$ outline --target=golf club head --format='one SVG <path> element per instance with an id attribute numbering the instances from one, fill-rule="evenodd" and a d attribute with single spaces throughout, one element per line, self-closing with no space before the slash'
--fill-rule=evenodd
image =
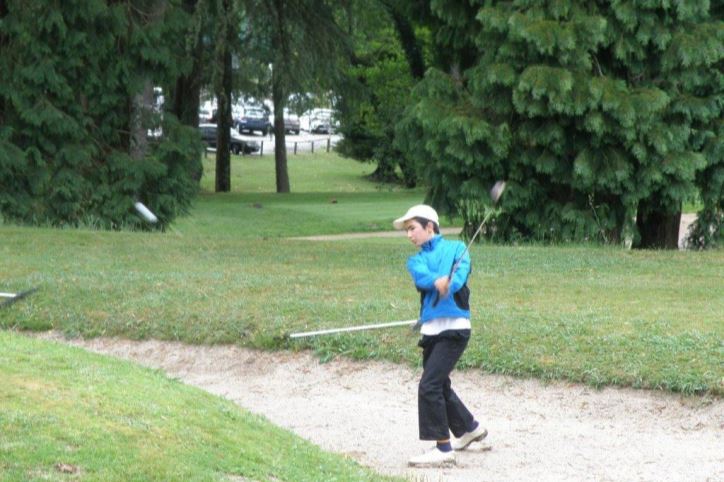
<path id="1" fill-rule="evenodd" d="M 498 180 L 491 189 L 490 194 L 491 199 L 496 205 L 506 187 L 506 181 Z"/>
<path id="2" fill-rule="evenodd" d="M 151 212 L 144 204 L 139 201 L 134 204 L 134 206 L 138 213 L 148 222 L 154 225 L 158 220 L 154 213 Z"/>

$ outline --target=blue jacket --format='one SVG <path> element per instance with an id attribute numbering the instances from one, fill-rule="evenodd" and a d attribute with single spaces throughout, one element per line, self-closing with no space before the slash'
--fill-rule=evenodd
<path id="1" fill-rule="evenodd" d="M 420 321 L 424 323 L 435 318 L 448 317 L 457 317 L 470 318 L 470 314 L 466 292 L 464 296 L 464 303 L 459 298 L 467 289 L 460 291 L 466 283 L 471 267 L 469 254 L 466 253 L 452 277 L 448 295 L 444 298 L 440 299 L 437 305 L 432 307 L 438 293 L 433 284 L 438 277 L 448 276 L 453 265 L 465 250 L 465 245 L 459 241 L 448 241 L 440 235 L 436 235 L 421 246 L 421 250 L 416 254 L 408 258 L 407 268 L 411 275 L 415 286 L 422 292 Z M 459 292 L 458 296 L 453 296 Z"/>

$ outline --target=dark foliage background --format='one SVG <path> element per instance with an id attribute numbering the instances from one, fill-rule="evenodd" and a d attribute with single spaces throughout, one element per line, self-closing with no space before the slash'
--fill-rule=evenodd
<path id="1" fill-rule="evenodd" d="M 200 145 L 195 131 L 181 125 L 168 112 L 164 117 L 154 105 L 152 86 L 172 82 L 178 74 L 177 61 L 182 52 L 183 29 L 188 18 L 173 2 L 39 1 L 2 1 L 0 9 L 0 212 L 5 220 L 27 224 L 61 226 L 90 225 L 105 228 L 148 227 L 133 210 L 133 202 L 140 200 L 159 216 L 161 228 L 188 209 L 197 188 L 192 173 L 200 167 Z M 146 137 L 151 132 L 164 133 L 159 137 Z"/>

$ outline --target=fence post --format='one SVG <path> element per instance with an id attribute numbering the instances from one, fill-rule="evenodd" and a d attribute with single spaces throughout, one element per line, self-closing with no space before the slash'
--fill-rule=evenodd
<path id="1" fill-rule="evenodd" d="M 330 152 L 330 148 L 331 138 L 329 138 L 327 139 L 327 143 L 326 152 L 328 153 Z"/>
<path id="2" fill-rule="evenodd" d="M 264 145 L 264 141 L 262 140 L 263 141 L 259 141 L 261 142 L 260 151 L 260 156 L 264 155 L 263 154 Z"/>
<path id="3" fill-rule="evenodd" d="M 297 153 L 297 143 L 295 140 L 294 145 L 294 155 L 298 154 Z"/>
<path id="4" fill-rule="evenodd" d="M 314 141 L 311 141 L 311 153 L 314 153 Z"/>

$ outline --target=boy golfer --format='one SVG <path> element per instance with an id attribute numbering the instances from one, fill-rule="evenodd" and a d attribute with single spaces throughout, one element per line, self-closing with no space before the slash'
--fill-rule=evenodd
<path id="1" fill-rule="evenodd" d="M 407 260 L 407 268 L 421 297 L 421 308 L 420 317 L 422 338 L 419 342 L 423 358 L 423 372 L 419 383 L 418 396 L 419 435 L 421 440 L 436 441 L 436 446 L 429 451 L 409 459 L 410 466 L 436 466 L 455 462 L 455 450 L 464 450 L 472 442 L 482 440 L 487 434 L 487 430 L 480 425 L 451 388 L 450 374 L 467 346 L 471 331 L 469 304 L 469 291 L 466 284 L 471 265 L 469 255 L 465 254 L 452 276 L 448 278 L 451 268 L 466 249 L 462 242 L 445 240 L 439 233 L 439 222 L 437 213 L 431 206 L 417 205 L 409 209 L 406 214 L 393 222 L 394 228 L 406 230 L 408 239 L 421 250 Z M 450 431 L 456 438 L 451 442 Z"/>

